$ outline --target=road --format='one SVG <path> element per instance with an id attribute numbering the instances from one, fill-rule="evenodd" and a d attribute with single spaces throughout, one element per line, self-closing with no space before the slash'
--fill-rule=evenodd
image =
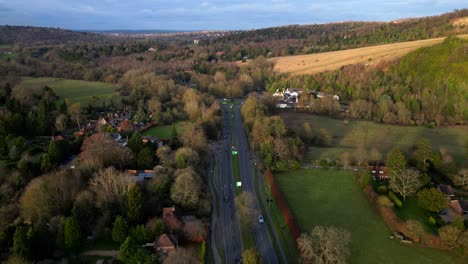
<path id="1" fill-rule="evenodd" d="M 242 184 L 242 190 L 247 191 L 252 193 L 255 199 L 254 204 L 256 211 L 261 212 L 258 198 L 256 195 L 254 181 L 256 167 L 254 163 L 255 159 L 250 150 L 247 137 L 243 127 L 240 111 L 241 105 L 237 104 L 233 106 L 234 123 L 233 126 L 239 161 L 239 168 Z M 279 263 L 277 255 L 274 248 L 273 243 L 267 228 L 266 223 L 260 224 L 256 223 L 253 231 L 257 249 L 263 257 L 265 264 L 275 264 Z"/>
<path id="2" fill-rule="evenodd" d="M 243 250 L 239 222 L 236 214 L 234 202 L 235 193 L 234 188 L 234 179 L 232 170 L 231 149 L 231 144 L 232 138 L 230 114 L 228 108 L 223 107 L 223 115 L 221 137 L 219 141 L 212 145 L 215 161 L 215 166 L 213 176 L 213 186 L 218 194 L 219 211 L 219 217 L 216 213 L 212 214 L 214 218 L 212 231 L 214 236 L 212 240 L 212 248 L 215 247 L 220 255 L 224 253 L 225 263 L 229 264 L 238 262 Z"/>

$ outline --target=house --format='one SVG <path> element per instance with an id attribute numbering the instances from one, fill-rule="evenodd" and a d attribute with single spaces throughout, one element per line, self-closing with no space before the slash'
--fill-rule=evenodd
<path id="1" fill-rule="evenodd" d="M 154 248 L 155 252 L 159 252 L 166 253 L 175 249 L 176 247 L 177 249 L 177 240 L 173 235 L 169 234 L 163 234 L 156 238 L 156 239 L 154 243 Z"/>
<path id="2" fill-rule="evenodd" d="M 182 226 L 182 223 L 179 217 L 179 213 L 174 206 L 172 207 L 167 207 L 163 208 L 163 213 L 162 218 L 164 225 L 167 229 L 168 230 L 173 231 L 180 230 Z"/>
<path id="3" fill-rule="evenodd" d="M 451 200 L 454 196 L 455 198 L 455 194 L 451 186 L 449 185 L 442 184 L 438 186 L 438 188 L 444 195 L 448 200 Z"/>
<path id="4" fill-rule="evenodd" d="M 385 180 L 389 179 L 389 176 L 387 172 L 388 172 L 386 166 L 368 166 L 368 171 L 370 172 L 373 179 L 376 180 L 376 179 Z"/>
<path id="5" fill-rule="evenodd" d="M 194 45 L 199 45 L 199 39 L 194 39 L 193 42 Z"/>
<path id="6" fill-rule="evenodd" d="M 100 117 L 98 120 L 98 125 L 100 125 L 100 126 L 109 124 L 109 120 L 108 119 L 104 117 Z"/>
<path id="7" fill-rule="evenodd" d="M 135 128 L 133 123 L 127 119 L 121 121 L 118 126 L 117 130 L 120 132 L 130 132 L 134 131 Z"/>
<path id="8" fill-rule="evenodd" d="M 454 209 L 464 220 L 468 220 L 468 201 L 463 199 L 458 199 L 460 200 L 454 200 L 450 201 L 450 207 Z"/>
<path id="9" fill-rule="evenodd" d="M 150 52 L 154 52 L 157 50 L 155 48 L 151 47 L 147 50 Z"/>
<path id="10" fill-rule="evenodd" d="M 137 182 L 142 182 L 150 180 L 155 177 L 155 171 L 153 170 L 128 170 L 128 171 L 133 177 L 132 176 L 132 181 Z"/>

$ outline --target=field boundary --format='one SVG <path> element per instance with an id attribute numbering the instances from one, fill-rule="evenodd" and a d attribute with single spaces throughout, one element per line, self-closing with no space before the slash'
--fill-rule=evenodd
<path id="1" fill-rule="evenodd" d="M 296 241 L 299 237 L 301 233 L 297 223 L 294 217 L 293 216 L 292 212 L 288 206 L 286 201 L 282 195 L 277 183 L 271 171 L 267 170 L 264 175 L 268 183 L 271 187 L 271 190 L 273 195 L 284 218 L 289 230 L 290 230 L 291 234 Z"/>

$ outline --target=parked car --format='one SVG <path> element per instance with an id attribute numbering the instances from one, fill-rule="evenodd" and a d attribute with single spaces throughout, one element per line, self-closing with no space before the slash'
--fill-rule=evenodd
<path id="1" fill-rule="evenodd" d="M 262 215 L 260 215 L 259 214 L 258 219 L 259 224 L 263 224 L 264 223 L 264 219 Z"/>

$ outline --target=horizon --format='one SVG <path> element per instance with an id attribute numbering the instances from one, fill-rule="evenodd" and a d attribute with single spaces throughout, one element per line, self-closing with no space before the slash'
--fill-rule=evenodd
<path id="1" fill-rule="evenodd" d="M 292 25 L 302 25 L 336 23 L 347 21 L 388 22 L 400 19 L 423 17 L 443 14 L 458 9 L 466 8 L 466 2 L 461 0 L 411 0 L 407 1 L 395 0 L 385 0 L 375 3 L 371 0 L 353 1 L 334 0 L 310 2 L 303 0 L 261 0 L 254 3 L 244 0 L 225 1 L 221 0 L 195 1 L 174 0 L 169 3 L 162 1 L 136 0 L 129 4 L 122 0 L 105 0 L 101 1 L 79 0 L 71 2 L 56 0 L 44 0 L 39 3 L 33 0 L 23 0 L 12 2 L 5 0 L 0 0 L 0 24 L 9 25 L 62 28 L 77 31 L 113 31 L 158 30 L 186 32 L 207 30 L 211 31 L 238 30 L 247 30 Z"/>

